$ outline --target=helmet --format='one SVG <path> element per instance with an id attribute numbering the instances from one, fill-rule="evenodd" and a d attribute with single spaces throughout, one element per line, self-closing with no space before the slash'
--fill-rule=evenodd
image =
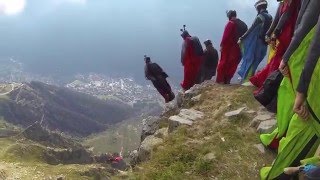
<path id="1" fill-rule="evenodd" d="M 236 17 L 237 15 L 236 11 L 234 10 L 230 10 L 226 12 L 228 18 L 231 19 L 232 17 Z"/>
<path id="2" fill-rule="evenodd" d="M 212 45 L 212 44 L 211 40 L 207 39 L 208 40 L 204 41 L 204 43 L 206 46 L 211 45 Z"/>
<path id="3" fill-rule="evenodd" d="M 266 6 L 268 5 L 268 2 L 265 0 L 258 0 L 255 4 L 255 8 L 257 8 L 263 5 Z"/>
<path id="4" fill-rule="evenodd" d="M 151 58 L 146 55 L 144 57 L 145 62 L 148 62 L 146 63 L 151 62 Z"/>
<path id="5" fill-rule="evenodd" d="M 183 30 L 181 36 L 184 38 L 191 36 L 190 35 L 187 30 Z"/>

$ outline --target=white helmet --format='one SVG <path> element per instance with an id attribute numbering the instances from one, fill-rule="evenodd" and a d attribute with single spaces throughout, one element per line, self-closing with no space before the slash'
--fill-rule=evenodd
<path id="1" fill-rule="evenodd" d="M 255 8 L 257 8 L 262 5 L 268 5 L 268 2 L 265 0 L 258 0 L 255 4 Z"/>

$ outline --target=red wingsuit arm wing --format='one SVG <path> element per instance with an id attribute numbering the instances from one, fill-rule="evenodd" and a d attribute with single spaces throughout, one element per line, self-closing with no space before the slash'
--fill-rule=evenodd
<path id="1" fill-rule="evenodd" d="M 232 39 L 233 30 L 234 32 L 235 23 L 234 23 L 231 21 L 229 21 L 225 27 L 224 34 L 223 32 L 223 37 L 221 42 L 220 47 L 224 47 L 225 46 L 232 41 L 231 37 Z"/>

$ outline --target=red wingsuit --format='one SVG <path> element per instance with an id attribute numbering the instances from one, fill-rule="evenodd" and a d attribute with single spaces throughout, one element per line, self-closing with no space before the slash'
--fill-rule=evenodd
<path id="1" fill-rule="evenodd" d="M 218 83 L 229 84 L 237 69 L 237 67 L 241 59 L 241 53 L 239 45 L 237 43 L 238 39 L 237 38 L 237 26 L 235 22 L 231 20 L 230 20 L 225 27 L 225 28 L 222 40 L 220 45 L 222 49 L 221 54 L 221 58 L 218 65 L 216 82 Z"/>
<path id="2" fill-rule="evenodd" d="M 185 38 L 184 39 L 184 43 L 182 49 L 181 60 L 184 67 L 184 79 L 182 83 L 181 82 L 181 86 L 184 90 L 188 90 L 189 89 L 196 84 L 197 80 L 199 77 L 200 68 L 202 63 L 202 56 L 198 56 L 192 44 L 192 40 L 190 36 Z"/>
<path id="3" fill-rule="evenodd" d="M 293 0 L 290 5 L 286 1 L 282 6 L 280 10 L 280 16 L 284 14 L 285 12 L 290 11 L 290 16 L 286 21 L 278 38 L 278 43 L 277 45 L 275 54 L 273 58 L 271 59 L 269 64 L 267 64 L 265 68 L 264 68 L 260 71 L 254 76 L 250 78 L 250 82 L 257 87 L 260 88 L 264 85 L 263 84 L 269 75 L 273 72 L 278 69 L 281 62 L 282 58 L 288 47 L 289 46 L 294 33 L 296 22 L 298 15 L 300 7 L 301 1 L 299 0 Z"/>

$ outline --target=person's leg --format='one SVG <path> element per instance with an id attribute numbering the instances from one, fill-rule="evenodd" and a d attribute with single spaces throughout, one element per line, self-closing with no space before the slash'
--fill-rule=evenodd
<path id="1" fill-rule="evenodd" d="M 311 118 L 307 121 L 302 120 L 296 115 L 294 115 L 290 123 L 288 131 L 287 136 L 280 141 L 280 144 L 277 157 L 272 167 L 268 167 L 262 168 L 260 175 L 262 180 L 277 179 L 281 177 L 288 177 L 283 173 L 284 168 L 288 167 L 292 167 L 299 166 L 301 160 L 308 158 L 313 156 L 320 142 L 316 132 L 320 131 L 320 125 L 317 123 L 315 123 L 315 120 Z"/>
<path id="2" fill-rule="evenodd" d="M 218 65 L 217 71 L 217 75 L 216 82 L 222 84 L 226 83 L 225 82 L 226 64 L 227 65 L 226 63 L 228 56 L 225 51 L 222 51 L 221 54 L 221 58 Z"/>
<path id="3" fill-rule="evenodd" d="M 235 73 L 238 67 L 238 65 L 241 59 L 241 54 L 240 49 L 236 48 L 234 48 L 228 58 L 229 58 L 228 61 L 228 68 L 226 70 L 226 77 L 225 82 L 226 80 L 227 84 L 230 84 L 231 81 L 234 76 Z"/>

